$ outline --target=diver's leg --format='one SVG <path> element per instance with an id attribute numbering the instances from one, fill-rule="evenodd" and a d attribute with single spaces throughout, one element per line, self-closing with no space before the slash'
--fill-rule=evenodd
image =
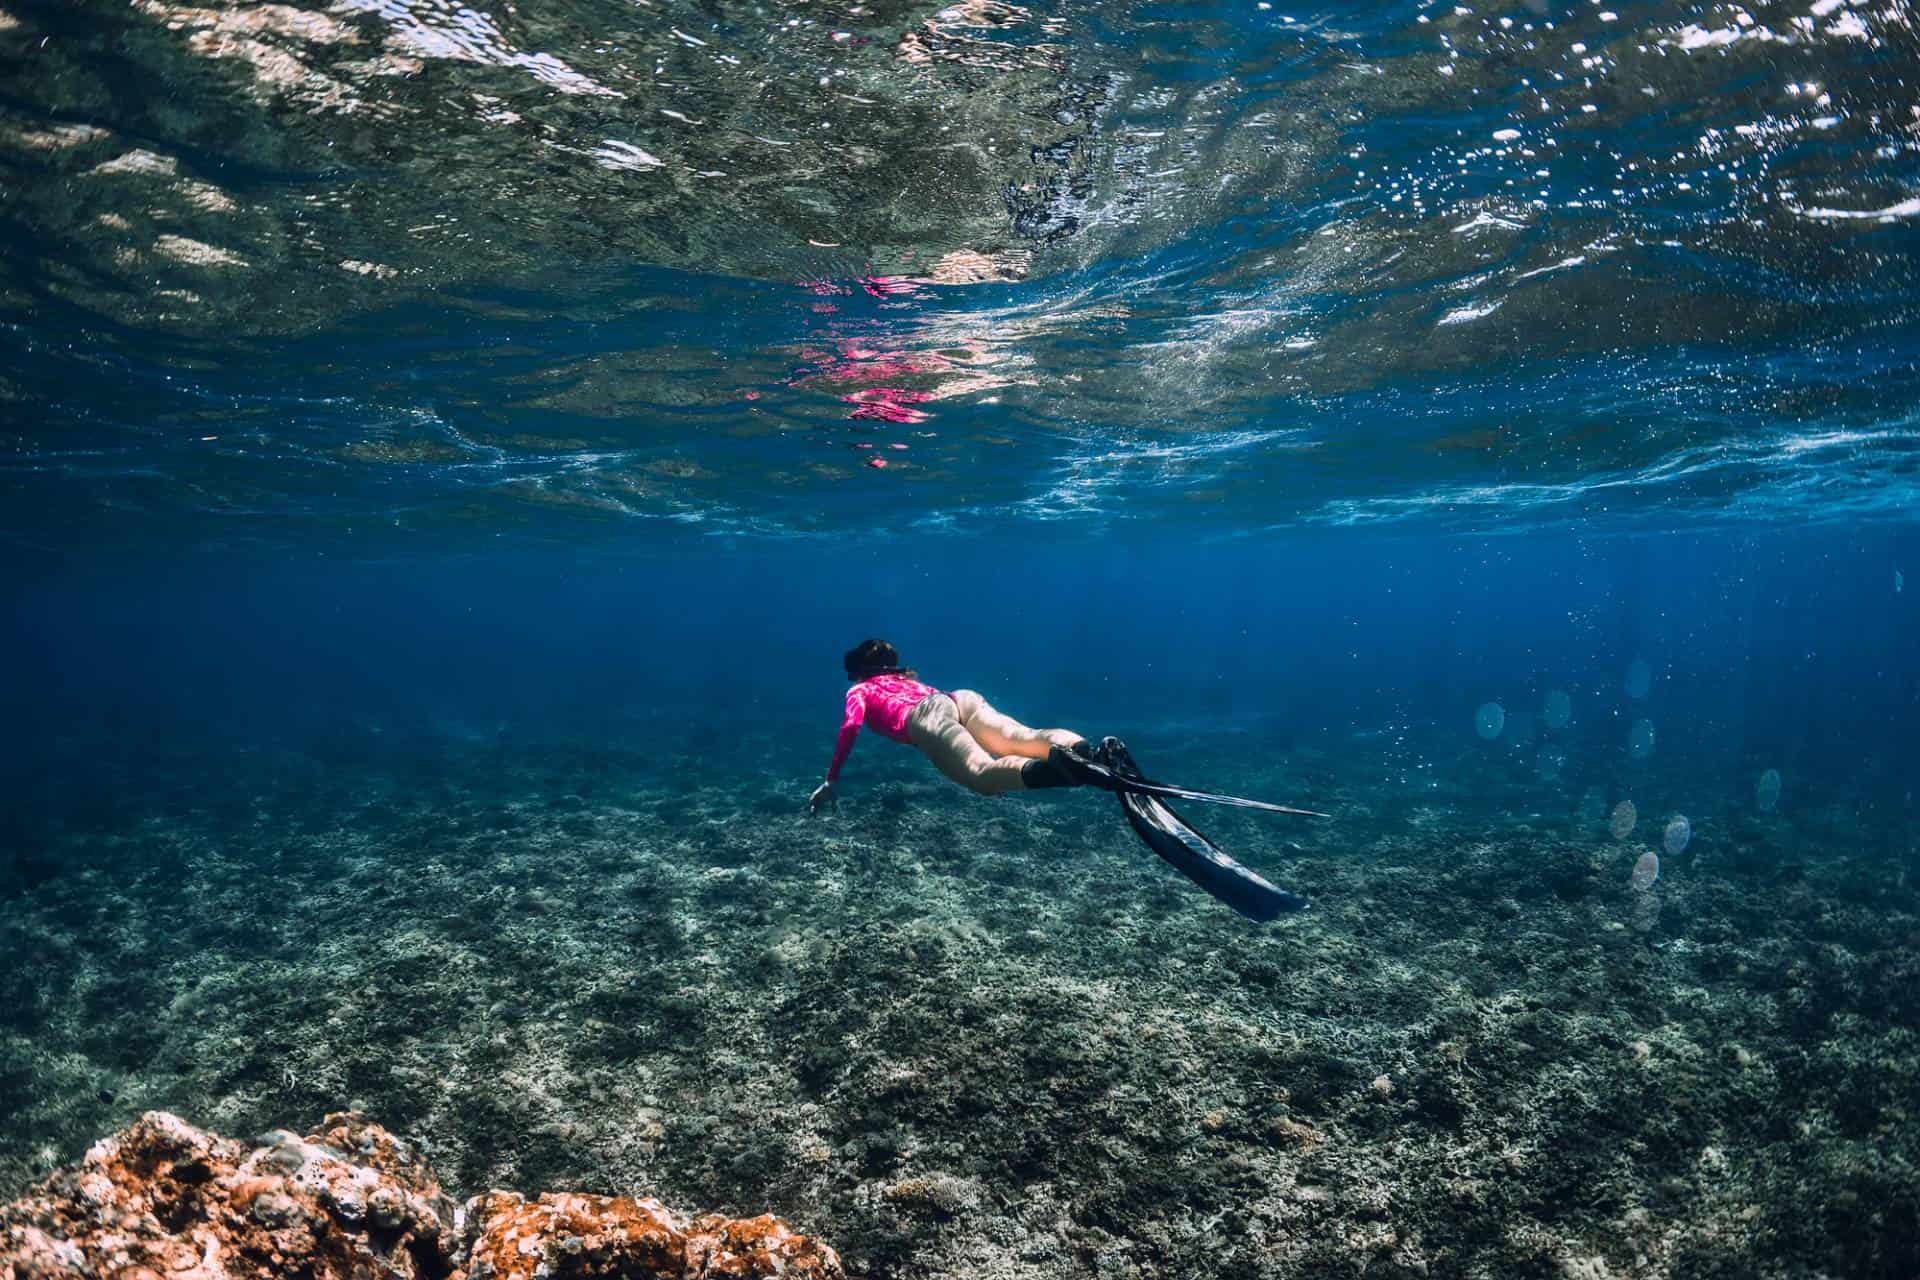
<path id="1" fill-rule="evenodd" d="M 936 694 L 923 701 L 910 716 L 908 724 L 909 739 L 945 777 L 979 794 L 994 795 L 1025 789 L 1020 768 L 1029 762 L 1024 758 L 998 758 L 986 751 L 960 721 L 953 698 Z"/>
<path id="2" fill-rule="evenodd" d="M 952 695 L 960 723 L 990 753 L 997 756 L 1016 756 L 1044 760 L 1053 746 L 1070 747 L 1084 740 L 1081 736 L 1065 729 L 1034 730 L 999 711 L 975 691 L 959 690 Z"/>

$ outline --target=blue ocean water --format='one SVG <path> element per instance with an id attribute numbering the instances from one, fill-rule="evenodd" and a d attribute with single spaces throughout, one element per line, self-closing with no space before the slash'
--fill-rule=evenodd
<path id="1" fill-rule="evenodd" d="M 0 1189 L 11 1195 L 139 1103 L 262 1129 L 359 1102 L 430 1135 L 467 1188 L 544 1177 L 775 1209 L 841 1241 L 875 1275 L 975 1275 L 1011 1220 L 1076 1224 L 1028 1275 L 1313 1275 L 1381 1217 L 1349 1168 L 1439 1127 L 1487 1144 L 1408 1159 L 1395 1274 L 1910 1275 L 1918 1262 L 1910 1016 L 1920 841 L 1920 35 L 1905 0 L 1675 3 L 818 3 L 0 2 L 0 936 L 17 1013 L 0 1031 Z M 1187 886 L 1082 794 L 977 800 L 943 784 L 909 748 L 863 735 L 832 814 L 805 815 L 841 722 L 844 649 L 883 636 L 937 688 L 975 688 L 1026 722 L 1124 737 L 1163 779 L 1331 811 L 1306 827 L 1229 815 L 1207 825 L 1236 858 L 1314 897 L 1315 911 L 1261 931 Z M 1103 1009 L 1117 1027 L 1184 1019 L 1238 1099 L 1195 1107 L 1208 1176 L 1166 1135 L 1093 1140 L 1085 1096 L 1165 1087 L 1093 1050 L 996 1066 L 1005 1094 L 918 1109 L 898 1091 L 910 1045 L 943 1045 L 916 1078 L 968 1079 L 971 972 L 1010 982 L 1020 1044 Z M 399 937 L 413 962 L 502 973 L 486 1014 L 423 998 L 418 1028 L 317 1012 L 340 984 L 375 991 Z M 619 1004 L 581 955 L 617 936 L 637 973 L 768 1008 L 740 1067 L 720 1015 Z M 1310 1174 L 1352 1196 L 1308 1225 L 1257 1205 L 1296 1179 L 1270 1167 L 1272 1107 L 1337 1135 Z M 1591 1034 L 1459 1031 L 1458 992 L 1576 1010 Z M 931 1160 L 987 1189 L 909 1229 L 881 1212 Z M 575 1150 L 517 1119 L 600 1072 Z M 1483 1096 L 1437 1103 L 1423 1070 L 1471 1040 Z M 1200 1031 L 1225 1018 L 1304 1038 L 1233 1055 Z M 683 1122 L 712 1156 L 606 1157 Z M 1043 1094 L 1058 1105 L 1012 1137 L 970 1119 Z M 507 1040 L 513 1026 L 517 1102 L 472 1082 Z M 1159 1189 L 1153 1211 L 1097 1190 L 1124 1165 Z M 233 1025 L 211 1023 L 186 960 L 220 975 Z M 1517 1062 L 1548 1043 L 1601 1101 Z M 894 999 L 929 1019 L 893 1033 L 860 1019 Z M 1266 1155 L 1219 1155 L 1245 1111 Z M 1258 1253 L 1263 1211 L 1307 1253 Z M 517 1006 L 572 1010 L 534 1035 Z M 1227 1214 L 1240 1245 L 1194 1244 Z M 924 960 L 939 997 L 901 995 Z M 1685 1064 L 1641 1091 L 1643 1064 Z"/>
<path id="2" fill-rule="evenodd" d="M 1500 704 L 1528 750 L 1552 736 L 1591 772 L 1625 760 L 1632 722 L 1649 718 L 1660 735 L 1648 771 L 1696 774 L 1716 799 L 1740 799 L 1766 767 L 1851 797 L 1889 824 L 1911 822 L 1920 673 L 1911 659 L 1918 600 L 1902 584 L 1919 548 L 1911 532 L 1893 526 L 1849 530 L 1700 532 L 1662 536 L 1403 537 L 1326 533 L 1216 545 L 1167 531 L 1155 536 L 854 537 L 837 543 L 735 544 L 666 552 L 499 551 L 488 555 L 367 560 L 207 553 L 127 568 L 52 566 L 14 589 L 8 624 L 11 812 L 32 812 L 85 780 L 47 754 L 48 743 L 266 742 L 361 728 L 427 735 L 451 730 L 523 738 L 644 740 L 661 721 L 702 736 L 717 772 L 789 769 L 796 805 L 831 751 L 844 689 L 841 651 L 866 635 L 886 635 L 937 688 L 978 687 L 1024 719 L 1066 723 L 1097 737 L 1110 724 L 1164 723 L 1170 736 L 1253 729 L 1281 752 L 1297 737 L 1427 729 L 1462 746 L 1505 751 L 1515 738 L 1479 744 L 1473 716 L 1484 702 Z M 732 731 L 775 729 L 789 749 L 776 763 L 726 747 Z M 1569 698 L 1568 723 L 1554 735 L 1538 722 L 1554 690 Z M 890 742 L 867 740 L 855 762 L 898 751 Z M 1646 667 L 1639 697 L 1630 690 L 1635 663 Z"/>

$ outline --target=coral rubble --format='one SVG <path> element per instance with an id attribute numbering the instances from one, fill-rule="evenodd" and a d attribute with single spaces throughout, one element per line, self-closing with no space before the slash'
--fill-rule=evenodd
<path id="1" fill-rule="evenodd" d="M 542 1277 L 714 1280 L 782 1276 L 805 1280 L 832 1280 L 843 1275 L 835 1252 L 767 1215 L 741 1221 L 708 1214 L 686 1223 L 655 1200 L 560 1193 L 528 1201 L 515 1193 L 491 1192 L 457 1208 L 408 1146 L 357 1112 L 330 1114 L 318 1131 L 303 1138 L 280 1129 L 251 1150 L 156 1110 L 91 1148 L 78 1166 L 56 1173 L 34 1192 L 0 1209 L 0 1280 L 68 1280 L 104 1275 L 121 1280 L 217 1280 L 246 1275 L 299 1275 L 318 1280 L 520 1280 Z"/>
<path id="2" fill-rule="evenodd" d="M 1312 892 L 1317 910 L 1262 929 L 1242 923 L 1139 848 L 1104 797 L 1066 793 L 997 805 L 955 789 L 907 753 L 875 753 L 837 816 L 810 820 L 793 781 L 819 765 L 804 726 L 648 731 L 646 745 L 401 740 L 398 731 L 269 751 L 129 751 L 109 809 L 43 837 L 14 888 L 0 883 L 0 1204 L 145 1111 L 168 1109 L 242 1136 L 302 1123 L 343 1101 L 404 1131 L 447 1187 L 645 1191 L 669 1204 L 772 1213 L 835 1244 L 848 1269 L 870 1280 L 1211 1280 L 1599 1275 L 1736 1280 L 1920 1276 L 1920 1053 L 1920 828 L 1849 779 L 1794 776 L 1786 811 L 1756 808 L 1751 767 L 1720 777 L 1703 765 L 1615 776 L 1574 752 L 1559 779 L 1543 782 L 1528 751 L 1491 752 L 1471 736 L 1303 739 L 1284 754 L 1249 749 L 1250 736 L 1118 725 L 1139 752 L 1248 795 L 1312 795 L 1341 820 L 1289 830 L 1223 811 L 1207 830 L 1264 872 Z M 527 1197 L 474 1206 L 426 1255 L 474 1267 L 505 1243 L 534 1272 L 644 1245 L 645 1206 L 557 1230 L 588 1199 Z M 688 1271 L 733 1266 L 723 1232 L 679 1218 Z M 1664 853 L 1662 823 L 1686 811 L 1692 836 L 1681 854 Z M 1609 812 L 1630 796 L 1643 816 L 1628 839 L 1612 834 Z M 1631 866 L 1662 847 L 1658 882 L 1636 889 Z M 714 769 L 716 742 L 753 767 Z"/>

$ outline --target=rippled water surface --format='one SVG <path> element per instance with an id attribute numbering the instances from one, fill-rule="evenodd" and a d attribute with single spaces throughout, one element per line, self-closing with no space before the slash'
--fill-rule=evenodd
<path id="1" fill-rule="evenodd" d="M 5 164 L 0 529 L 24 543 L 273 542 L 292 535 L 423 546 L 498 534 L 571 537 L 662 526 L 790 535 L 871 523 L 972 527 L 1028 520 L 1181 520 L 1225 535 L 1302 524 L 1671 526 L 1748 518 L 1846 519 L 1910 511 L 1919 456 L 1920 38 L 1907 0 L 1721 4 L 1004 4 L 697 4 L 679 0 L 464 5 L 445 0 L 177 4 L 0 0 L 0 164 Z"/>

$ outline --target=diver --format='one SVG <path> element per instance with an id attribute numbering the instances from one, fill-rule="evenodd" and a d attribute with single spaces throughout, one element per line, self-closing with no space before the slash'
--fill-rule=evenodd
<path id="1" fill-rule="evenodd" d="M 1113 789 L 1110 779 L 1087 767 L 1092 753 L 1082 736 L 1062 728 L 1035 730 L 1003 714 L 972 689 L 943 693 L 919 681 L 916 672 L 902 667 L 897 649 L 884 640 L 868 639 L 846 653 L 843 667 L 852 686 L 846 696 L 844 717 L 826 778 L 808 799 L 811 812 L 835 802 L 837 780 L 862 725 L 883 736 L 915 747 L 947 778 L 981 795 L 999 795 L 1014 791 L 1093 784 Z"/>
<path id="2" fill-rule="evenodd" d="M 834 804 L 839 773 L 863 724 L 885 737 L 916 747 L 947 778 L 979 794 L 996 796 L 1016 791 L 1091 785 L 1117 795 L 1128 823 L 1151 850 L 1219 900 L 1257 922 L 1309 906 L 1308 900 L 1274 885 L 1228 856 L 1166 805 L 1166 798 L 1182 798 L 1298 816 L 1325 817 L 1323 813 L 1152 782 L 1141 773 L 1124 743 L 1110 736 L 1094 748 L 1079 734 L 1060 728 L 1036 730 L 1008 717 L 971 689 L 944 693 L 921 682 L 915 672 L 902 666 L 897 650 L 884 640 L 868 639 L 846 653 L 843 666 L 851 683 L 836 747 L 824 781 L 809 796 L 810 813 Z"/>

